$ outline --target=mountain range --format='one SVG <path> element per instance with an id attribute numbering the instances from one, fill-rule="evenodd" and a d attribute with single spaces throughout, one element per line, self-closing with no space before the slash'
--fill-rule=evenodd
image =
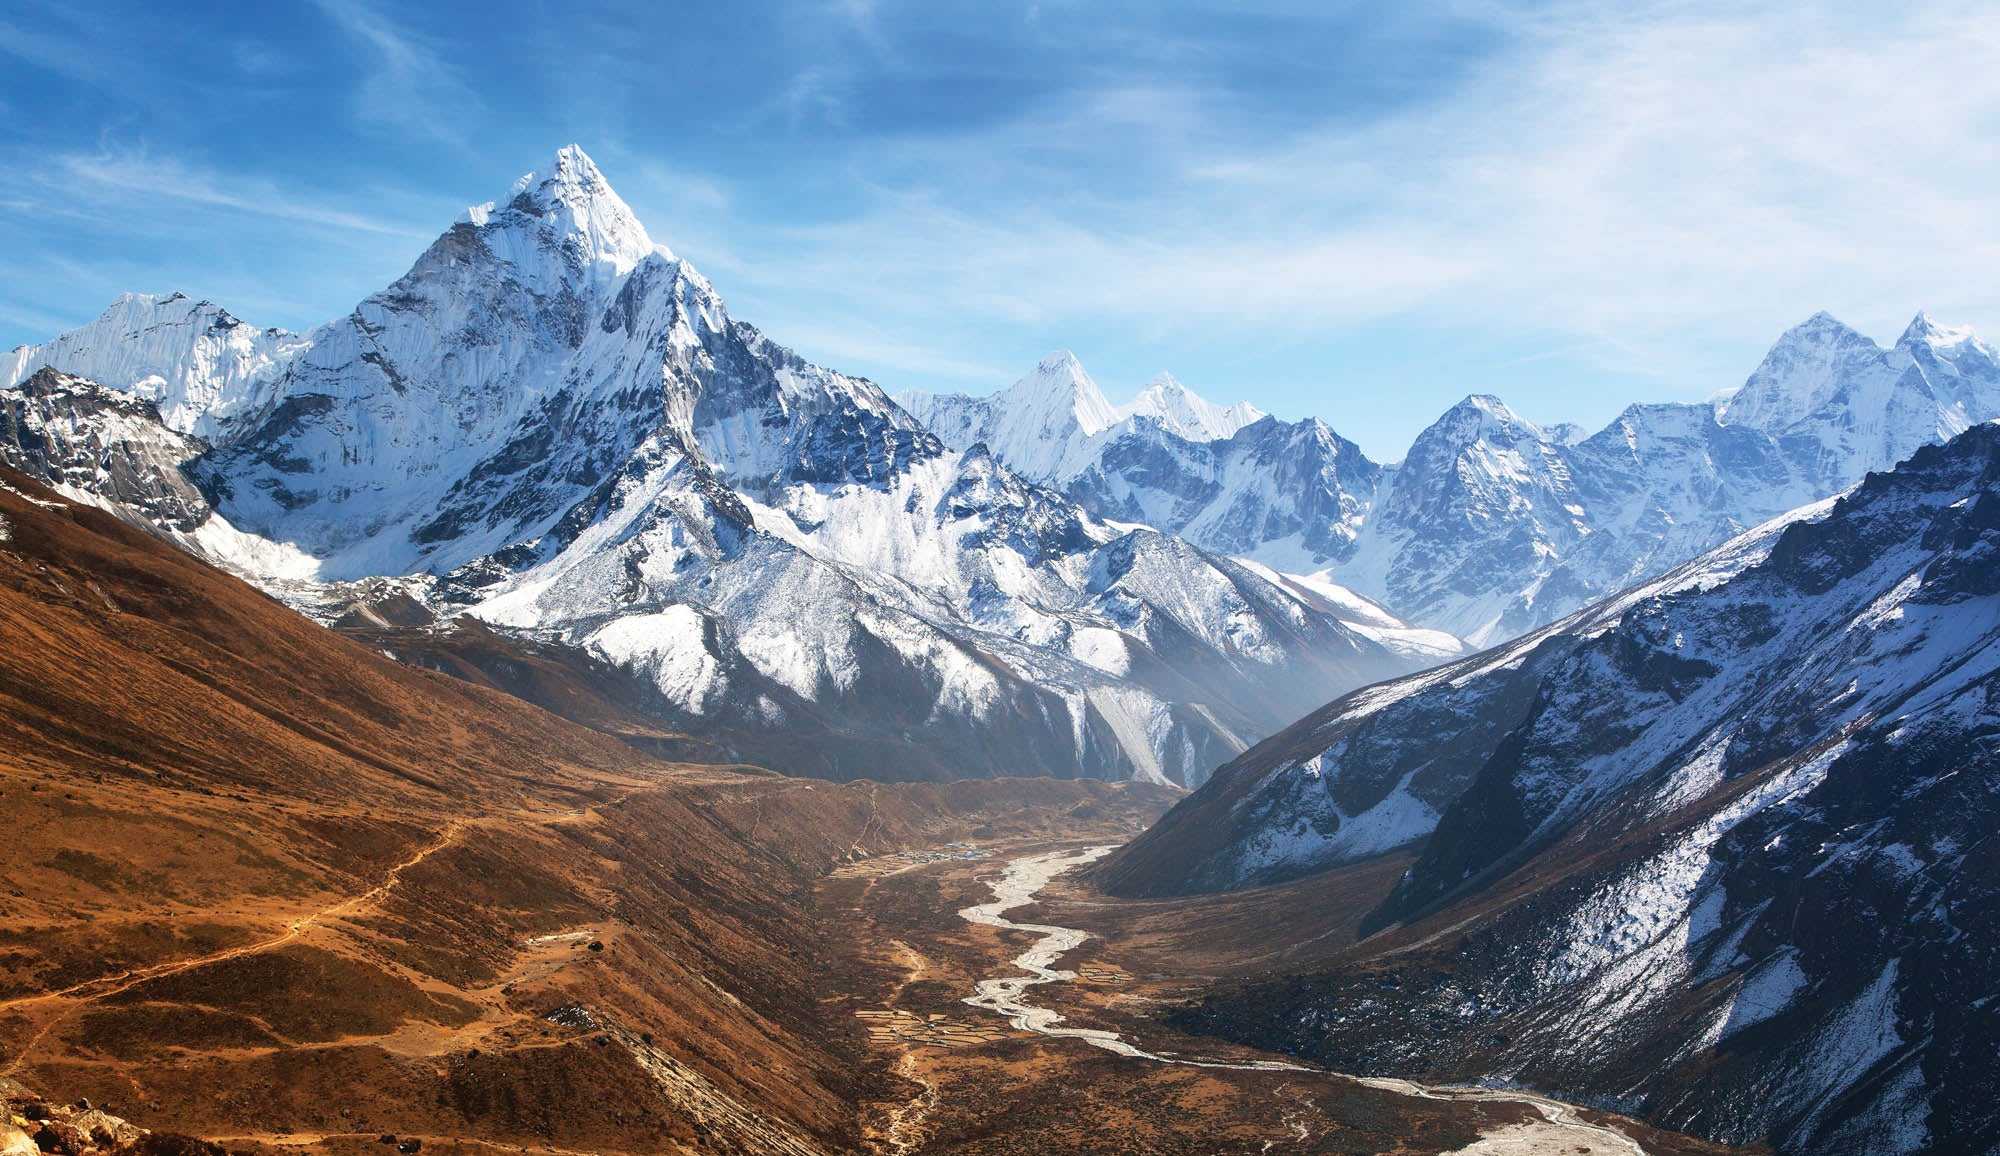
<path id="1" fill-rule="evenodd" d="M 1968 330 L 1946 328 L 1920 314 L 1888 349 L 1822 312 L 1782 336 L 1746 383 L 1707 402 L 1633 405 L 1595 435 L 1569 425 L 1543 429 L 1488 395 L 1468 396 L 1421 433 L 1399 463 L 1376 464 L 1317 417 L 1286 423 L 1244 404 L 1223 410 L 1164 376 L 1124 409 L 1113 408 L 1073 356 L 1053 355 L 1011 388 L 984 398 L 904 392 L 897 399 L 955 448 L 981 443 L 1023 475 L 1063 492 L 1102 518 L 1153 525 L 1211 550 L 1356 591 L 1406 622 L 1488 645 L 1508 640 L 1663 571 L 1789 509 L 1837 494 L 1872 469 L 1886 469 L 1918 449 L 2000 415 L 2000 357 Z"/>
<path id="2" fill-rule="evenodd" d="M 573 146 L 493 202 L 469 208 L 397 281 L 341 318 L 304 334 L 252 327 L 218 305 L 178 295 L 123 297 L 93 323 L 0 358 L 0 456 L 73 494 L 99 500 L 326 621 L 376 620 L 386 599 L 409 628 L 472 623 L 622 678 L 637 709 L 743 757 L 805 774 L 901 778 L 1050 773 L 1198 785 L 1213 768 L 1341 692 L 1502 642 L 1684 561 L 1781 512 L 1831 495 L 1916 448 L 2000 413 L 2000 358 L 1970 334 L 1919 318 L 1889 350 L 1822 314 L 1785 335 L 1743 387 L 1706 404 L 1635 405 L 1600 433 L 1535 427 L 1492 397 L 1470 396 L 1423 432 L 1400 463 L 1377 464 L 1319 418 L 1285 423 L 1246 403 L 1220 407 L 1163 374 L 1126 406 L 1112 406 L 1072 355 L 1051 355 L 1015 386 L 986 398 L 899 393 L 809 363 L 729 314 L 709 281 L 650 236 L 588 157 Z"/>
<path id="3" fill-rule="evenodd" d="M 258 852 L 213 867 L 216 896 L 289 894 L 282 921 L 382 901 L 410 869 L 472 830 L 528 847 L 455 862 L 418 921 L 346 929 L 430 970 L 402 1017 L 347 1034 L 451 1035 L 476 1018 L 601 1049 L 610 1067 L 678 1088 L 676 1106 L 754 1151 L 861 1142 L 845 1089 L 931 1083 L 918 1066 L 876 1070 L 822 1014 L 811 967 L 908 973 L 876 1014 L 913 992 L 927 1025 L 961 1009 L 952 982 L 921 978 L 968 946 L 934 927 L 941 880 L 874 857 L 964 855 L 971 821 L 1039 848 L 1128 831 L 1179 791 L 1031 781 L 1037 775 L 1190 787 L 1159 823 L 1087 872 L 1080 911 L 1141 931 L 1098 936 L 1132 956 L 1231 933 L 1224 983 L 1189 989 L 1196 968 L 1091 972 L 1132 994 L 1064 1006 L 1084 1021 L 1216 1037 L 1365 1074 L 1529 1086 L 1716 1140 L 1804 1153 L 1994 1150 L 1995 902 L 1993 751 L 2000 681 L 2000 354 L 1922 314 L 1887 348 L 1822 313 L 1784 334 L 1744 384 L 1701 403 L 1634 404 L 1602 431 L 1539 426 L 1478 393 L 1441 415 L 1396 463 L 1374 462 L 1325 422 L 1212 403 L 1164 373 L 1120 407 L 1064 352 L 991 397 L 899 392 L 813 364 L 728 313 L 712 284 L 651 236 L 576 147 L 454 222 L 395 283 L 309 333 L 258 328 L 185 295 L 124 296 L 93 323 L 1 358 L 0 554 L 22 660 L 0 682 L 13 701 L 10 785 L 68 775 L 113 834 L 109 857 L 77 858 L 88 828 L 38 817 L 19 898 L 69 939 L 15 952 L 17 1005 L 76 998 L 90 1017 L 0 1020 L 15 1048 L 113 1057 L 129 988 L 150 1016 L 204 1017 L 239 995 L 264 1009 L 215 1038 L 217 1071 L 261 1089 L 234 1042 L 285 1021 L 274 1050 L 333 1040 L 281 996 L 298 966 L 385 990 L 379 963 L 292 949 L 318 915 L 267 941 L 242 927 L 163 933 L 191 859 L 117 799 L 123 789 L 252 833 Z M 624 935 L 654 971 L 603 999 L 673 1013 L 675 1060 L 649 1036 L 510 996 L 496 978 L 588 916 L 587 937 Z M 837 780 L 1016 778 L 944 788 L 784 785 L 767 773 L 661 767 L 646 755 L 754 764 Z M 1494 1098 L 1378 1080 L 1370 1092 L 1430 1104 L 1452 1128 L 1489 1127 Z M 456 1129 L 492 1120 L 474 1085 L 545 1095 L 542 1076 L 497 1067 L 453 1088 Z M 865 935 L 844 963 L 824 958 L 826 887 Z M 736 1056 L 803 1066 L 813 1077 L 797 1097 L 758 1085 Z M 665 1122 L 610 1110 L 586 1128 L 639 1145 Z M 711 1021 L 732 1032 L 731 1054 L 687 1068 Z M 175 977 L 243 967 L 250 986 L 223 993 Z M 660 981 L 669 959 L 705 950 L 699 985 Z M 145 536 L 246 578 L 326 631 Z M 110 949 L 76 928 L 101 915 L 129 928 Z M 194 1114 L 218 1135 L 269 1110 Z M 69 793 L 29 801 L 54 817 L 87 813 Z M 706 841 L 688 861 L 661 839 L 686 827 Z M 514 921 L 496 939 L 472 890 Z M 706 976 L 756 968 L 739 995 Z M 420 1072 L 409 1103 L 443 1102 Z"/>
<path id="4" fill-rule="evenodd" d="M 442 618 L 465 617 L 611 665 L 644 686 L 648 708 L 682 728 L 741 739 L 739 755 L 834 778 L 1036 774 L 1188 783 L 1334 692 L 1428 664 L 1442 643 L 1381 613 L 1149 529 L 1113 525 L 1018 475 L 989 452 L 952 450 L 872 383 L 810 364 L 729 315 L 709 282 L 650 237 L 586 155 L 572 147 L 494 202 L 469 208 L 399 281 L 306 335 L 252 327 L 216 305 L 179 296 L 123 298 L 93 324 L 8 355 L 7 461 L 141 518 L 191 548 L 327 620 L 386 592 Z"/>

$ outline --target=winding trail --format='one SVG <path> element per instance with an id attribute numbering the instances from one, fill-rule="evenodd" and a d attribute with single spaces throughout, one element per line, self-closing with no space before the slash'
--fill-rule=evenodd
<path id="1" fill-rule="evenodd" d="M 938 1085 L 923 1073 L 914 1052 L 905 1052 L 899 1061 L 896 1070 L 898 1074 L 921 1085 L 924 1090 L 917 1098 L 897 1108 L 891 1114 L 885 1134 L 890 1145 L 898 1153 L 913 1152 L 921 1148 L 924 1141 L 924 1125 L 939 1103 Z"/>
<path id="2" fill-rule="evenodd" d="M 1649 1156 L 1641 1145 L 1617 1129 L 1584 1121 L 1571 1105 L 1532 1093 L 1464 1085 L 1427 1085 L 1399 1078 L 1354 1076 L 1280 1061 L 1230 1062 L 1169 1057 L 1143 1050 L 1112 1031 L 1061 1026 L 1063 1015 L 1027 1001 L 1028 992 L 1036 986 L 1074 981 L 1078 973 L 1054 967 L 1059 959 L 1093 937 L 1090 932 L 1053 925 L 1017 923 L 1004 917 L 1005 911 L 1029 903 L 1057 876 L 1110 854 L 1115 845 L 1023 856 L 1010 861 L 1002 878 L 991 884 L 994 901 L 960 910 L 959 916 L 974 924 L 1038 934 L 1042 937 L 1011 962 L 1027 974 L 978 980 L 975 994 L 962 1002 L 1006 1017 L 1015 1028 L 1054 1038 L 1076 1039 L 1123 1056 L 1160 1063 L 1216 1069 L 1303 1072 L 1338 1076 L 1374 1088 L 1429 1100 L 1523 1104 L 1535 1110 L 1552 1129 L 1571 1142 L 1586 1138 L 1638 1156 Z M 1491 1133 L 1465 1151 L 1494 1154 L 1569 1151 L 1551 1144 L 1549 1137 L 1530 1134 L 1536 1126 L 1516 1126 Z"/>
<path id="3" fill-rule="evenodd" d="M 326 920 L 350 914 L 384 899 L 399 883 L 404 872 L 457 841 L 469 820 L 452 819 L 435 840 L 388 870 L 381 884 L 290 921 L 278 935 L 196 957 L 180 959 L 99 977 L 58 990 L 0 1002 L 0 1011 L 44 1002 L 69 1001 L 69 1005 L 42 1026 L 19 1049 L 0 1075 L 18 1074 L 33 1050 L 82 1007 L 150 981 L 209 965 L 276 949 L 299 939 Z"/>

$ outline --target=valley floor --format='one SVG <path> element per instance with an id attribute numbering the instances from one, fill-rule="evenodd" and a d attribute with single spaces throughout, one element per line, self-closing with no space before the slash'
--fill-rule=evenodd
<path id="1" fill-rule="evenodd" d="M 1552 1156 L 1556 1153 L 1717 1153 L 1726 1149 L 1521 1093 L 1428 1087 L 1399 1080 L 1356 1080 L 1165 1027 L 1149 1013 L 1201 989 L 1211 969 L 1252 965 L 1275 930 L 1265 910 L 1277 893 L 1161 903 L 1106 903 L 1054 882 L 1055 904 L 1010 909 L 1003 920 L 1050 924 L 1023 931 L 968 920 L 965 909 L 994 902 L 995 881 L 1028 882 L 1005 897 L 1025 899 L 1050 872 L 1031 869 L 1054 858 L 1058 870 L 1091 858 L 1086 840 L 1016 842 L 980 848 L 979 857 L 876 859 L 844 867 L 819 886 L 830 926 L 851 928 L 852 992 L 841 1000 L 902 1080 L 901 1096 L 868 1105 L 867 1143 L 882 1153 L 1148 1152 L 1153 1153 L 1463 1153 L 1484 1156 Z M 1046 1016 L 1001 1015 L 965 1002 L 982 980 L 1025 975 L 1016 958 L 1039 948 L 1028 963 L 1051 971 L 1056 981 L 1027 987 L 1013 1011 L 1039 1006 L 1060 1012 L 1058 1032 L 1087 1031 L 1097 1039 L 1043 1035 Z M 1052 935 L 1075 912 L 1091 914 L 1097 934 Z M 1294 911 L 1301 896 L 1293 887 L 1282 906 Z"/>

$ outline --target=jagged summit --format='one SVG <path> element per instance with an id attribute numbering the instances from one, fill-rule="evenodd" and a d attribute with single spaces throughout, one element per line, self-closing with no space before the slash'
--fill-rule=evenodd
<path id="1" fill-rule="evenodd" d="M 1895 343 L 1897 348 L 1908 348 L 1921 344 L 1936 347 L 1953 347 L 1969 343 L 1976 345 L 1983 345 L 1972 328 L 1947 326 L 1937 323 L 1927 312 L 1919 311 Z"/>
<path id="2" fill-rule="evenodd" d="M 1194 441 L 1216 441 L 1230 437 L 1238 430 L 1266 416 L 1263 411 L 1244 401 L 1226 408 L 1202 398 L 1170 373 L 1162 372 L 1153 378 L 1132 402 L 1120 408 L 1121 416 L 1148 416 L 1176 435 Z"/>
<path id="3" fill-rule="evenodd" d="M 545 210 L 557 204 L 581 204 L 597 198 L 618 199 L 595 162 L 578 145 L 573 143 L 559 149 L 554 160 L 549 166 L 521 177 L 510 191 L 509 204 L 517 204 L 526 196 L 534 207 Z"/>
<path id="4" fill-rule="evenodd" d="M 963 451 L 982 443 L 999 461 L 1036 482 L 1058 489 L 1099 517 L 1156 527 L 1206 549 L 1290 573 L 1309 574 L 1350 553 L 1356 530 L 1380 480 L 1381 468 L 1318 420 L 1279 422 L 1246 402 L 1224 408 L 1202 398 L 1170 374 L 1159 374 L 1127 406 L 1111 407 L 1072 354 L 1062 351 L 1045 358 L 1015 386 L 986 397 L 905 392 L 896 399 L 948 445 Z M 1358 603 L 1341 590 L 1333 600 L 1343 606 Z"/>
<path id="5" fill-rule="evenodd" d="M 1511 441 L 1521 439 L 1540 439 L 1543 433 L 1537 426 L 1523 418 L 1498 397 L 1487 394 L 1471 394 L 1455 404 L 1418 437 L 1418 442 L 1440 439 L 1454 443 L 1499 436 Z"/>
<path id="6" fill-rule="evenodd" d="M 1779 435 L 1827 431 L 1838 440 L 1827 458 L 1843 462 L 1842 473 L 1855 475 L 1900 459 L 1922 444 L 1950 437 L 2000 408 L 2000 357 L 1968 328 L 1943 327 L 1921 311 L 1889 349 L 1823 311 L 1783 334 L 1740 389 L 1716 399 L 1719 421 Z"/>

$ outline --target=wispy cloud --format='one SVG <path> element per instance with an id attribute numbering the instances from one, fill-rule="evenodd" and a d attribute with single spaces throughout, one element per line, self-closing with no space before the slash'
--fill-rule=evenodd
<path id="1" fill-rule="evenodd" d="M 292 195 L 266 179 L 227 175 L 138 151 L 103 151 L 92 154 L 73 154 L 56 158 L 57 171 L 73 192 L 136 194 L 331 229 L 403 238 L 425 238 L 436 231 L 380 219 Z"/>
<path id="2" fill-rule="evenodd" d="M 369 64 L 356 93 L 356 110 L 363 119 L 462 147 L 470 117 L 479 107 L 479 100 L 440 51 L 420 34 L 404 27 L 366 0 L 313 0 L 317 7 L 362 50 Z"/>
<path id="3" fill-rule="evenodd" d="M 1673 383 L 1700 394 L 1741 375 L 1777 330 L 1821 307 L 1887 336 L 1919 306 L 1976 324 L 2000 324 L 2000 148 L 2000 29 L 1985 5 L 1938 0 L 1891 7 L 1854 0 L 1653 0 L 1626 6 L 1570 0 L 1424 0 L 1408 5 L 1312 5 L 1283 0 L 1188 0 L 1162 5 L 886 0 L 770 0 L 669 8 L 634 0 L 515 6 L 505 19 L 460 19 L 383 0 L 321 0 L 247 34 L 228 12 L 142 13 L 117 22 L 82 1 L 18 0 L 0 19 L 1 99 L 0 160 L 14 176 L 0 246 L 15 261 L 64 252 L 143 287 L 203 283 L 271 302 L 288 323 L 338 312 L 406 267 L 411 245 L 570 138 L 590 146 L 657 236 L 711 272 L 736 311 L 813 356 L 902 385 L 966 388 L 1005 384 L 1047 346 L 1078 347 L 1112 389 L 1164 367 L 1293 414 L 1378 405 L 1420 422 L 1436 410 L 1403 392 L 1497 388 L 1550 418 Z M 1343 429 L 1390 453 L 1408 442 L 1394 415 Z M 264 47 L 306 44 L 316 32 L 343 52 L 284 65 Z M 393 166 L 393 187 L 364 187 Z"/>
<path id="4" fill-rule="evenodd" d="M 1879 327 L 1924 305 L 1972 317 L 2000 318 L 2000 288 L 1990 274 L 2000 250 L 2000 153 L 1989 145 L 2000 122 L 2000 28 L 1977 6 L 1942 2 L 1891 12 L 1826 3 L 1749 6 L 1667 1 L 1618 11 L 1582 4 L 1495 14 L 1507 46 L 1449 94 L 1362 120 L 1274 133 L 1247 127 L 1238 93 L 1200 76 L 1183 81 L 1110 69 L 1076 91 L 984 131 L 947 137 L 883 135 L 854 145 L 848 166 L 867 190 L 857 211 L 834 223 L 778 230 L 738 222 L 727 247 L 746 256 L 745 283 L 760 297 L 815 301 L 832 315 L 903 318 L 898 330 L 947 345 L 988 319 L 1060 331 L 1112 323 L 1129 333 L 1255 332 L 1280 341 L 1394 317 L 1547 334 L 1628 371 L 1698 379 L 1715 340 L 1762 340 L 1820 306 Z"/>

